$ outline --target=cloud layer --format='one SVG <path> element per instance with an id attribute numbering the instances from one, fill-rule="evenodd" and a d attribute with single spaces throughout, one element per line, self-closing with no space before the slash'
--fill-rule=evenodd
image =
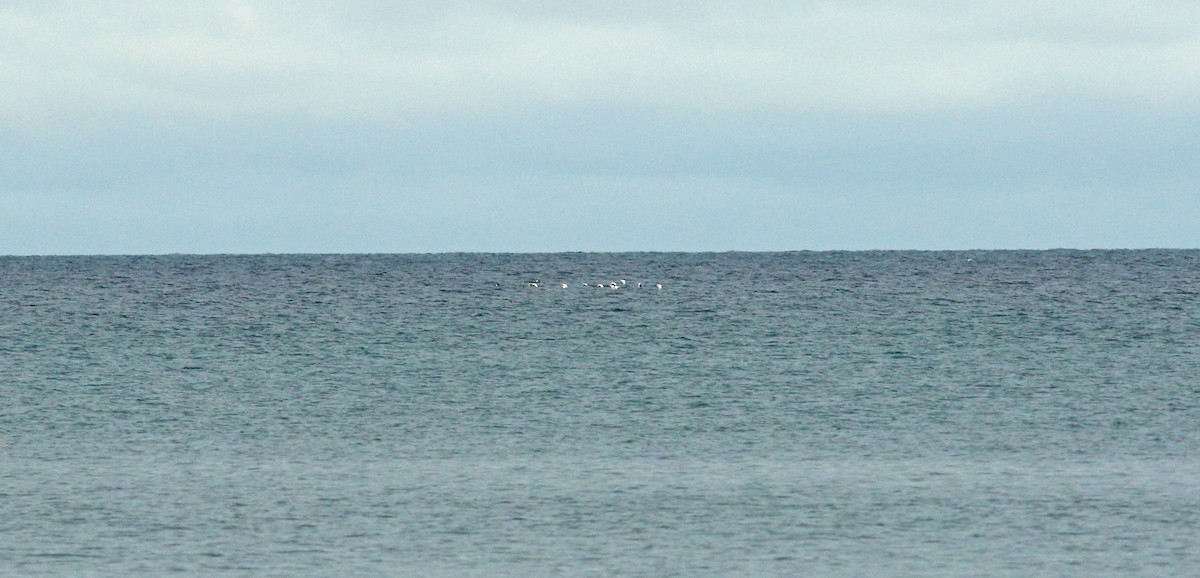
<path id="1" fill-rule="evenodd" d="M 1200 239 L 1178 215 L 1200 213 L 1199 172 L 1189 154 L 1200 142 L 1200 5 L 1187 2 L 988 3 L 855 1 L 849 2 L 678 3 L 462 2 L 99 2 L 85 3 L 8 2 L 0 11 L 0 155 L 0 253 L 48 252 L 541 250 L 1038 247 L 1043 246 L 1199 246 Z M 633 227 L 641 234 L 613 237 L 605 232 Z"/>
<path id="2" fill-rule="evenodd" d="M 1200 90 L 1200 6 L 1186 2 L 1086 2 L 967 5 L 957 2 L 844 2 L 692 3 L 685 12 L 666 3 L 522 3 L 504 10 L 491 3 L 353 2 L 241 2 L 169 4 L 152 2 L 30 3 L 0 13 L 5 38 L 4 113 L 20 118 L 39 105 L 58 111 L 108 109 L 213 115 L 241 113 L 310 116 L 352 116 L 409 121 L 428 115 L 486 114 L 501 108 L 603 102 L 707 112 L 737 110 L 919 112 L 1025 106 L 1084 97 L 1157 106 L 1187 106 Z"/>

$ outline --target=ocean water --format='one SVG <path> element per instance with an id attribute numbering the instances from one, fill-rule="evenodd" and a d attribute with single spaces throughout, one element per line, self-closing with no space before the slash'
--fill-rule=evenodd
<path id="1" fill-rule="evenodd" d="M 1061 251 L 184 256 L 0 257 L 0 576 L 681 576 L 1188 576 L 1200 569 L 1200 251 Z M 624 278 L 620 289 L 586 287 Z"/>

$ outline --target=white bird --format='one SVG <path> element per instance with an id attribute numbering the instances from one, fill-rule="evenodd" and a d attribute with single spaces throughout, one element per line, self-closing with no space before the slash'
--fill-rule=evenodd
<path id="1" fill-rule="evenodd" d="M 561 283 L 561 288 L 568 288 L 568 284 L 564 283 Z"/>

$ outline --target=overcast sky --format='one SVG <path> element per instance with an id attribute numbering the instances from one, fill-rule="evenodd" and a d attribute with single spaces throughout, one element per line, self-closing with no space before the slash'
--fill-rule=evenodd
<path id="1" fill-rule="evenodd" d="M 630 1 L 429 2 L 382 0 L 307 1 L 7 0 L 0 7 L 0 254 L 712 250 L 1200 247 L 1200 3 L 1193 0 L 972 2 L 871 0 L 726 2 Z"/>

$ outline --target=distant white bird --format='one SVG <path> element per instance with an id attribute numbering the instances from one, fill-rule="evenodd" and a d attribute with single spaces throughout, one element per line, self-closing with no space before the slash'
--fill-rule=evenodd
<path id="1" fill-rule="evenodd" d="M 662 289 L 662 285 L 663 284 L 659 283 L 655 285 L 657 289 Z"/>
<path id="2" fill-rule="evenodd" d="M 566 283 L 561 283 L 561 288 L 568 288 L 568 284 Z"/>

